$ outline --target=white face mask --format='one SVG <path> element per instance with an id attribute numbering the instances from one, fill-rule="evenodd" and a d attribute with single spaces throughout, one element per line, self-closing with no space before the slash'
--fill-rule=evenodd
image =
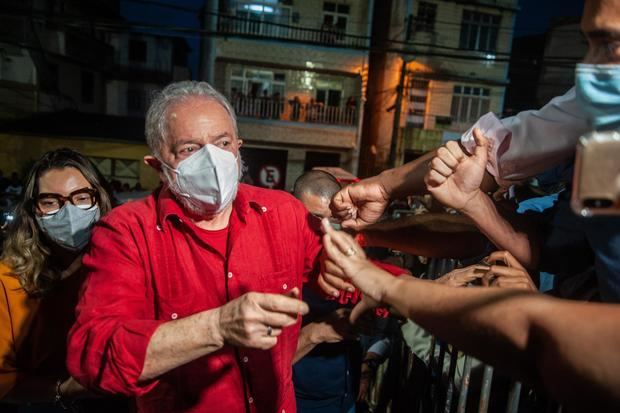
<path id="1" fill-rule="evenodd" d="M 240 176 L 240 169 L 238 159 L 230 152 L 209 143 L 188 158 L 181 161 L 175 169 L 162 162 L 163 166 L 176 174 L 176 180 L 167 175 L 170 189 L 179 199 L 190 212 L 200 215 L 211 215 L 219 213 L 232 203 L 236 195 Z"/>

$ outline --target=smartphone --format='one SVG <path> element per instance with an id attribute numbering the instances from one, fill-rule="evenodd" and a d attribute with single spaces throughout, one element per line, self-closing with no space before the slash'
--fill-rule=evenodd
<path id="1" fill-rule="evenodd" d="M 581 137 L 577 146 L 571 203 L 572 209 L 578 214 L 585 217 L 604 215 L 620 215 L 620 131 L 607 131 L 605 132 L 593 132 Z"/>

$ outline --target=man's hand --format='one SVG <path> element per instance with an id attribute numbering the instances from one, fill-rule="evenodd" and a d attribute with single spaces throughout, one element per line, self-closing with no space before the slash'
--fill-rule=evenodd
<path id="1" fill-rule="evenodd" d="M 456 269 L 436 279 L 435 282 L 455 287 L 463 287 L 467 285 L 471 282 L 477 279 L 481 279 L 485 275 L 489 268 L 488 266 L 480 265 L 474 265 L 463 268 Z"/>
<path id="2" fill-rule="evenodd" d="M 508 288 L 519 289 L 537 292 L 538 289 L 525 269 L 514 257 L 509 251 L 495 251 L 485 260 L 491 263 L 503 263 L 503 265 L 491 265 L 485 275 L 481 278 L 483 285 L 488 286 L 494 286 L 504 288 Z"/>
<path id="3" fill-rule="evenodd" d="M 278 337 L 281 333 L 283 328 L 294 325 L 297 321 L 299 315 L 307 314 L 309 310 L 307 304 L 296 298 L 284 295 L 249 292 L 219 308 L 219 315 L 217 324 L 222 342 L 234 346 L 264 349 L 268 349 L 276 345 Z"/>
<path id="4" fill-rule="evenodd" d="M 69 377 L 69 378 L 60 384 L 59 391 L 63 398 L 67 400 L 71 400 L 86 396 L 97 397 L 92 394 L 79 383 L 73 377 Z"/>
<path id="5" fill-rule="evenodd" d="M 347 186 L 340 190 L 332 199 L 330 206 L 333 216 L 341 220 L 343 228 L 350 228 L 358 230 L 378 221 L 389 204 L 390 197 L 379 176 L 375 176 Z"/>
<path id="6" fill-rule="evenodd" d="M 352 310 L 350 318 L 351 322 L 355 322 L 364 312 L 379 305 L 387 289 L 396 279 L 388 273 L 372 264 L 366 257 L 363 250 L 352 237 L 344 232 L 334 230 L 327 219 L 323 219 L 322 224 L 324 231 L 323 242 L 326 258 L 324 264 L 325 275 L 335 278 L 345 279 L 353 283 L 363 293 L 361 301 Z"/>
<path id="7" fill-rule="evenodd" d="M 448 142 L 437 150 L 437 156 L 431 160 L 429 171 L 425 177 L 425 182 L 428 190 L 439 202 L 446 206 L 461 210 L 467 207 L 468 203 L 480 193 L 480 188 L 485 172 L 487 162 L 489 143 L 480 130 L 476 128 L 473 133 L 476 144 L 475 153 L 470 156 L 463 152 L 458 143 L 454 141 Z"/>
<path id="8" fill-rule="evenodd" d="M 323 250 L 320 259 L 320 273 L 317 280 L 319 287 L 327 294 L 338 299 L 342 291 L 354 292 L 355 288 L 353 285 L 345 281 L 346 277 L 336 268 L 332 264 L 330 269 L 327 268 L 329 259 L 325 250 Z"/>

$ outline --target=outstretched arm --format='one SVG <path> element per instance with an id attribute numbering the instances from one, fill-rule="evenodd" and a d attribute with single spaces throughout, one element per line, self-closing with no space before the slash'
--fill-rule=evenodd
<path id="1" fill-rule="evenodd" d="M 472 221 L 466 216 L 435 213 L 428 213 L 419 215 L 405 217 L 398 220 L 383 222 L 371 225 L 361 232 L 368 246 L 389 248 L 420 256 L 431 257 L 466 258 L 485 253 L 486 239 L 478 230 Z"/>
<path id="2" fill-rule="evenodd" d="M 484 235 L 500 249 L 510 251 L 512 255 L 528 269 L 536 268 L 538 260 L 539 242 L 539 235 L 535 227 L 527 223 L 523 218 L 505 211 L 500 212 L 492 201 L 481 189 L 482 182 L 486 171 L 489 143 L 480 130 L 474 128 L 474 137 L 476 141 L 476 147 L 473 155 L 467 155 L 456 142 L 450 142 L 437 150 L 437 155 L 431 162 L 431 168 L 425 178 L 429 192 L 440 202 L 444 205 L 458 209 L 471 219 Z"/>
<path id="3" fill-rule="evenodd" d="M 368 299 L 353 310 L 352 319 L 356 319 L 370 300 L 388 304 L 418 323 L 424 328 L 466 352 L 518 378 L 543 385 L 560 402 L 581 409 L 593 411 L 616 411 L 620 405 L 620 356 L 617 349 L 620 344 L 620 307 L 613 305 L 586 303 L 562 300 L 518 290 L 494 288 L 456 288 L 413 278 L 393 278 L 367 261 L 362 249 L 346 234 L 325 227 L 324 245 L 329 259 L 328 266 L 334 275 L 346 278 L 363 291 Z"/>

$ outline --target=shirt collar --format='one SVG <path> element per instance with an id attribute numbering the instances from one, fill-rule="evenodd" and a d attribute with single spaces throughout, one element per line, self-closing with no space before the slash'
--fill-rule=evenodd
<path id="1" fill-rule="evenodd" d="M 161 226 L 169 217 L 188 218 L 182 206 L 171 191 L 168 185 L 164 185 L 157 195 L 157 212 L 158 222 Z M 245 223 L 249 212 L 253 210 L 259 213 L 263 213 L 268 210 L 263 204 L 252 197 L 250 192 L 245 184 L 239 184 L 237 193 L 233 203 L 234 212 L 239 219 Z"/>

